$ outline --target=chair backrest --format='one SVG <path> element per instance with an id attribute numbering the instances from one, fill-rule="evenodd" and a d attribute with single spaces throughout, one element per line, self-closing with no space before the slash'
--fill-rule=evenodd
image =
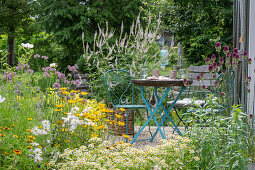
<path id="1" fill-rule="evenodd" d="M 131 82 L 132 77 L 131 77 L 130 73 L 124 70 L 116 69 L 115 69 L 107 71 L 104 75 L 104 79 L 107 90 L 111 101 L 114 107 L 114 105 L 116 105 L 133 104 L 133 100 L 134 86 Z M 131 104 L 130 102 L 131 100 Z"/>
<path id="2" fill-rule="evenodd" d="M 192 81 L 194 82 L 190 85 L 194 87 L 205 85 L 207 87 L 208 87 L 215 83 L 215 80 L 213 80 L 213 76 L 212 75 L 209 71 L 209 65 L 204 65 L 200 66 L 190 66 L 188 69 L 189 73 L 188 74 L 188 79 L 194 80 Z M 197 80 L 197 76 L 201 74 L 202 73 L 203 73 L 203 77 L 204 77 L 202 82 Z M 218 75 L 214 75 L 217 77 L 218 77 Z"/>

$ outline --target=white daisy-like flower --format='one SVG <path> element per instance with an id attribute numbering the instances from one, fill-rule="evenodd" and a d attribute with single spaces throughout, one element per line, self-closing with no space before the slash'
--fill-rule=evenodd
<path id="1" fill-rule="evenodd" d="M 37 135 L 41 134 L 41 130 L 36 126 L 32 129 L 31 130 L 31 131 L 33 135 Z"/>
<path id="2" fill-rule="evenodd" d="M 55 63 L 51 63 L 50 66 L 52 68 L 56 68 L 57 66 L 57 64 Z"/>
<path id="3" fill-rule="evenodd" d="M 48 127 L 46 126 L 50 126 L 50 121 L 48 120 L 44 120 L 40 123 L 42 123 L 42 125 Z"/>
<path id="4" fill-rule="evenodd" d="M 28 43 L 24 44 L 26 43 L 21 43 L 21 45 L 22 47 L 31 49 L 35 46 L 32 44 Z"/>
<path id="5" fill-rule="evenodd" d="M 5 98 L 0 95 L 0 103 L 4 102 L 6 99 L 7 98 Z"/>
<path id="6" fill-rule="evenodd" d="M 73 113 L 77 113 L 79 111 L 79 107 L 74 107 L 72 108 L 71 109 L 72 114 Z"/>
<path id="7" fill-rule="evenodd" d="M 36 163 L 40 163 L 43 159 L 40 155 L 36 155 L 34 158 L 34 160 Z"/>
<path id="8" fill-rule="evenodd" d="M 42 152 L 41 148 L 35 148 L 34 150 L 34 154 L 37 155 L 41 155 L 42 153 Z"/>

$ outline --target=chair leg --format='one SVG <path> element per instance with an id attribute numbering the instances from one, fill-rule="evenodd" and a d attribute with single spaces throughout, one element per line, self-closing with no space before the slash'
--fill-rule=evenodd
<path id="1" fill-rule="evenodd" d="M 184 118 L 184 114 L 182 117 L 180 117 L 176 108 L 174 108 L 174 109 L 179 120 L 177 124 L 177 126 L 182 122 L 184 124 L 185 128 L 186 131 L 186 124 L 183 119 Z M 173 133 L 173 135 L 176 130 L 176 128 L 174 128 Z"/>

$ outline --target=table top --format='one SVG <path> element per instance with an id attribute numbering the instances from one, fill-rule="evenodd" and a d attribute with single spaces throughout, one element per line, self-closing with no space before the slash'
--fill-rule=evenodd
<path id="1" fill-rule="evenodd" d="M 130 81 L 135 85 L 140 86 L 147 86 L 162 87 L 179 86 L 184 86 L 184 84 L 183 79 L 135 79 Z M 188 80 L 186 81 L 190 83 L 188 84 L 190 84 L 194 81 L 190 80 Z"/>

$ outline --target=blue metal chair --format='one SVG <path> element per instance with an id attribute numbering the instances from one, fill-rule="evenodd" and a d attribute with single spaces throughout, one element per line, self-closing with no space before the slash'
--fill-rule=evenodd
<path id="1" fill-rule="evenodd" d="M 114 69 L 107 71 L 104 75 L 104 79 L 107 90 L 114 110 L 117 108 L 122 108 L 127 109 L 126 112 L 126 135 L 128 135 L 128 121 L 129 113 L 134 110 L 137 109 L 146 109 L 146 105 L 136 105 L 134 99 L 135 101 L 134 94 L 134 85 L 135 84 L 131 83 L 132 78 L 129 72 L 119 69 Z M 134 126 L 134 116 L 133 118 L 133 128 Z M 134 127 L 133 129 L 133 137 L 134 135 Z M 112 114 L 112 118 L 113 120 L 113 116 Z"/>

